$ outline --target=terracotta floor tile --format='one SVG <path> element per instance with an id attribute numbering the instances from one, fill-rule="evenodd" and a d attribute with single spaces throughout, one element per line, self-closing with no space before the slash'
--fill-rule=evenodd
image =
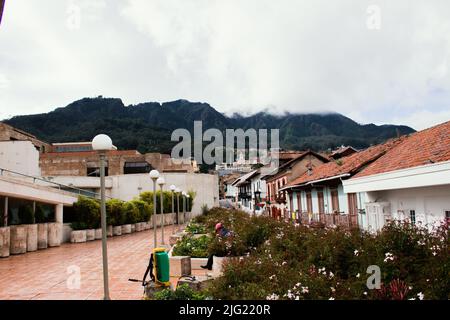
<path id="1" fill-rule="evenodd" d="M 15 256 L 0 259 L 0 300 L 46 300 L 103 299 L 103 279 L 101 241 L 100 240 L 79 244 L 64 244 L 59 247 L 52 248 Z M 131 299 L 142 299 L 143 289 L 140 283 L 128 282 L 129 278 L 141 279 L 146 269 L 153 242 L 153 229 L 136 233 L 112 238 L 108 238 L 108 257 L 110 294 L 112 299 L 126 300 Z M 81 280 L 79 289 L 68 288 L 68 279 L 74 275 L 70 272 L 78 268 Z M 166 244 L 172 232 L 172 227 L 165 227 Z M 160 242 L 160 232 L 158 238 Z"/>

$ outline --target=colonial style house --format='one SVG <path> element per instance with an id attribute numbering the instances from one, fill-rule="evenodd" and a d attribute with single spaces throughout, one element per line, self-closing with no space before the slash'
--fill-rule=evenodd
<path id="1" fill-rule="evenodd" d="M 360 225 L 363 229 L 376 231 L 381 229 L 387 221 L 394 219 L 407 221 L 431 228 L 435 225 L 450 219 L 450 121 L 422 131 L 412 134 L 404 139 L 396 146 L 388 151 L 384 155 L 351 178 L 343 182 L 344 193 L 353 194 L 357 193 L 365 195 L 365 214 L 361 216 Z"/>
<path id="2" fill-rule="evenodd" d="M 366 166 L 382 156 L 389 150 L 393 148 L 401 142 L 403 138 L 391 140 L 383 144 L 371 147 L 363 151 L 357 152 L 353 152 L 348 156 L 337 159 L 315 167 L 305 172 L 288 184 L 279 190 L 288 194 L 288 207 L 291 214 L 291 218 L 300 221 L 305 224 L 315 222 L 325 225 L 339 225 L 349 227 L 356 227 L 358 224 L 358 212 L 364 209 L 364 205 L 365 199 L 363 194 L 351 193 L 345 194 L 342 182 L 358 173 Z"/>
<path id="3" fill-rule="evenodd" d="M 237 202 L 239 207 L 243 210 L 248 212 L 252 212 L 252 187 L 250 178 L 257 174 L 257 170 L 255 170 L 243 175 L 238 178 L 232 183 L 232 187 L 237 188 L 238 191 L 237 196 Z"/>
<path id="4" fill-rule="evenodd" d="M 306 172 L 311 172 L 315 168 L 329 161 L 328 158 L 318 153 L 310 151 L 305 151 L 293 159 L 288 161 L 280 166 L 280 167 L 264 177 L 262 179 L 266 181 L 266 187 L 267 199 L 266 204 L 269 214 L 274 218 L 278 219 L 282 218 L 286 219 L 289 218 L 288 211 L 288 207 L 286 197 L 286 192 L 282 188 L 289 184 L 296 178 L 302 175 Z"/>

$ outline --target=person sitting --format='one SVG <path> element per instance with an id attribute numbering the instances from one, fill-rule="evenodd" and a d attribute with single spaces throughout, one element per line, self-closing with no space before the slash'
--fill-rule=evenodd
<path id="1" fill-rule="evenodd" d="M 228 237 L 232 235 L 232 232 L 225 228 L 222 223 L 217 223 L 215 227 L 216 236 L 220 236 L 220 237 L 224 238 Z M 213 260 L 214 253 L 210 253 L 208 257 L 208 260 L 206 265 L 205 266 L 201 266 L 201 268 L 205 269 L 212 270 Z"/>

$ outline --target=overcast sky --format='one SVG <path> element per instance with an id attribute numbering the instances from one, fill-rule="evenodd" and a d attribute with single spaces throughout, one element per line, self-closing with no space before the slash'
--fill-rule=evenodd
<path id="1" fill-rule="evenodd" d="M 339 112 L 360 122 L 405 124 L 421 129 L 450 119 L 450 0 L 331 1 L 327 0 L 111 0 L 7 0 L 0 32 L 0 120 L 15 115 L 47 112 L 83 97 L 105 96 L 122 98 L 125 104 L 153 101 L 163 102 L 184 99 L 209 103 L 221 112 L 256 112 L 266 109 L 276 112 Z"/>

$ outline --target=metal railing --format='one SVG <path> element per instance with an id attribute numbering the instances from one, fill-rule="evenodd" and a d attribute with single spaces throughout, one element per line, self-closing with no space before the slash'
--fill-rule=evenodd
<path id="1" fill-rule="evenodd" d="M 30 179 L 32 179 L 34 185 L 38 181 L 44 182 L 47 184 L 53 185 L 58 188 L 58 190 L 64 191 L 96 199 L 101 197 L 98 193 L 92 191 L 79 188 L 72 186 L 59 183 L 40 177 L 33 176 L 17 172 L 2 168 L 0 168 L 0 176 L 3 176 L 4 172 L 12 174 L 11 177 L 14 175 Z M 42 185 L 36 184 L 39 186 L 46 186 Z M 52 187 L 51 185 L 46 187 Z M 111 197 L 106 197 L 109 198 Z"/>

